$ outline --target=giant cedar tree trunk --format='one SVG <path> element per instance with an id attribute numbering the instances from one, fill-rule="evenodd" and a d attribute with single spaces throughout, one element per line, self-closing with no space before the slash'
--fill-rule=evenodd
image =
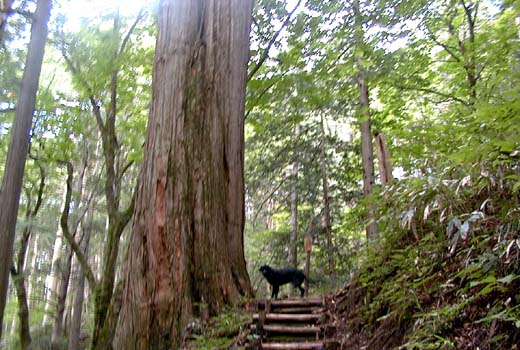
<path id="1" fill-rule="evenodd" d="M 0 195 L 0 260 L 4 263 L 0 264 L 0 333 L 3 328 L 3 316 L 5 308 L 9 281 L 10 265 L 13 255 L 13 246 L 15 234 L 15 228 L 26 158 L 30 139 L 29 135 L 31 127 L 44 52 L 45 43 L 47 38 L 47 24 L 50 14 L 51 0 L 39 0 L 31 28 L 31 34 L 25 68 L 21 83 L 20 94 L 16 107 L 16 113 L 10 141 Z"/>
<path id="2" fill-rule="evenodd" d="M 242 295 L 251 296 L 252 292 L 243 254 L 244 199 L 243 168 L 243 123 L 248 42 L 253 0 L 163 0 L 160 5 L 158 20 L 158 38 L 154 65 L 152 109 L 148 125 L 145 155 L 134 215 L 133 237 L 129 248 L 122 307 L 115 337 L 114 349 L 167 349 L 178 348 L 185 322 L 192 309 L 193 301 L 206 303 L 211 313 L 218 313 L 225 304 L 236 304 Z"/>

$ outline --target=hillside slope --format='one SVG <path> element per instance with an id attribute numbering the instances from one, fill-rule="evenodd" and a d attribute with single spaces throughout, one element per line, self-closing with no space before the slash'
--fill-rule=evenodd
<path id="1" fill-rule="evenodd" d="M 360 254 L 360 268 L 355 278 L 329 300 L 329 319 L 337 328 L 336 335 L 340 340 L 342 349 L 519 349 L 520 339 L 520 213 L 517 195 L 510 189 L 516 185 L 506 181 L 486 182 L 467 177 L 458 181 L 428 181 L 400 184 L 387 193 L 388 206 L 382 213 L 382 225 L 386 230 L 378 244 Z M 404 198 L 411 198 L 409 203 L 398 205 Z"/>

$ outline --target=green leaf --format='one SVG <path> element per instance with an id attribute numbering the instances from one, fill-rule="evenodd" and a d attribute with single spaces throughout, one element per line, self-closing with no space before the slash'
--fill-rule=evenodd
<path id="1" fill-rule="evenodd" d="M 517 276 L 513 274 L 511 274 L 497 280 L 497 282 L 504 283 L 504 284 L 508 284 L 512 282 Z"/>
<path id="2" fill-rule="evenodd" d="M 483 296 L 488 294 L 495 290 L 495 285 L 491 284 L 489 284 L 483 288 L 477 295 L 479 296 Z"/>
<path id="3" fill-rule="evenodd" d="M 515 193 L 519 191 L 520 187 L 520 181 L 517 182 L 513 185 L 512 192 Z"/>

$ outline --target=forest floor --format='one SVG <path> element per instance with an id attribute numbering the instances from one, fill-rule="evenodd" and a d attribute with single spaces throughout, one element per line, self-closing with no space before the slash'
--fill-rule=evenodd
<path id="1" fill-rule="evenodd" d="M 406 232 L 396 232 L 376 249 L 364 252 L 360 258 L 363 263 L 354 278 L 338 291 L 327 293 L 323 296 L 325 303 L 321 324 L 325 325 L 326 340 L 335 340 L 341 350 L 401 349 L 418 350 L 520 350 L 520 224 L 501 234 L 491 233 L 487 227 L 495 227 L 485 220 L 481 225 L 484 229 L 473 231 L 471 235 L 456 242 L 447 240 L 443 232 L 424 234 L 421 238 Z M 188 340 L 183 350 L 251 349 L 253 344 L 258 343 L 258 336 L 250 331 L 256 302 L 250 301 L 237 308 L 228 310 L 204 323 L 194 320 L 187 328 Z"/>
<path id="2" fill-rule="evenodd" d="M 416 296 L 421 305 L 422 312 L 397 315 L 392 313 L 389 307 L 383 307 L 382 313 L 387 312 L 375 320 L 367 321 L 367 307 L 370 303 L 368 289 L 363 287 L 359 279 L 355 279 L 338 292 L 324 295 L 325 307 L 324 318 L 328 324 L 327 328 L 334 330 L 328 337 L 337 341 L 337 350 L 396 349 L 426 349 L 489 350 L 506 349 L 515 350 L 520 349 L 518 344 L 519 336 L 518 328 L 512 323 L 496 318 L 488 322 L 484 322 L 497 300 L 514 303 L 510 295 L 515 295 L 517 291 L 505 289 L 480 296 L 460 308 L 454 318 L 446 322 L 446 310 L 459 309 L 460 300 L 455 290 L 449 291 L 441 298 L 434 298 L 426 292 Z M 181 350 L 196 350 L 253 349 L 252 345 L 259 337 L 249 330 L 254 311 L 250 303 L 247 307 L 229 310 L 203 324 L 194 319 L 188 327 L 189 336 Z M 437 314 L 438 324 L 437 334 L 431 334 L 437 341 L 428 345 L 410 341 L 416 338 L 415 332 L 420 331 L 421 327 L 417 327 L 417 322 L 426 322 L 422 316 Z M 445 277 L 450 275 L 448 270 Z"/>

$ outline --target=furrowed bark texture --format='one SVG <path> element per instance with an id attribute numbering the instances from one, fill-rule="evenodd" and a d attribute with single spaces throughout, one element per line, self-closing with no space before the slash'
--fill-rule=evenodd
<path id="1" fill-rule="evenodd" d="M 178 348 L 185 322 L 192 311 L 193 302 L 205 302 L 212 314 L 219 312 L 224 305 L 237 303 L 241 295 L 252 296 L 243 251 L 244 204 L 243 158 L 243 124 L 248 43 L 252 6 L 252 0 L 163 0 L 160 5 L 158 20 L 158 38 L 155 58 L 152 108 L 148 126 L 145 154 L 134 215 L 133 235 L 129 250 L 121 311 L 114 341 L 114 349 L 169 349 Z"/>

